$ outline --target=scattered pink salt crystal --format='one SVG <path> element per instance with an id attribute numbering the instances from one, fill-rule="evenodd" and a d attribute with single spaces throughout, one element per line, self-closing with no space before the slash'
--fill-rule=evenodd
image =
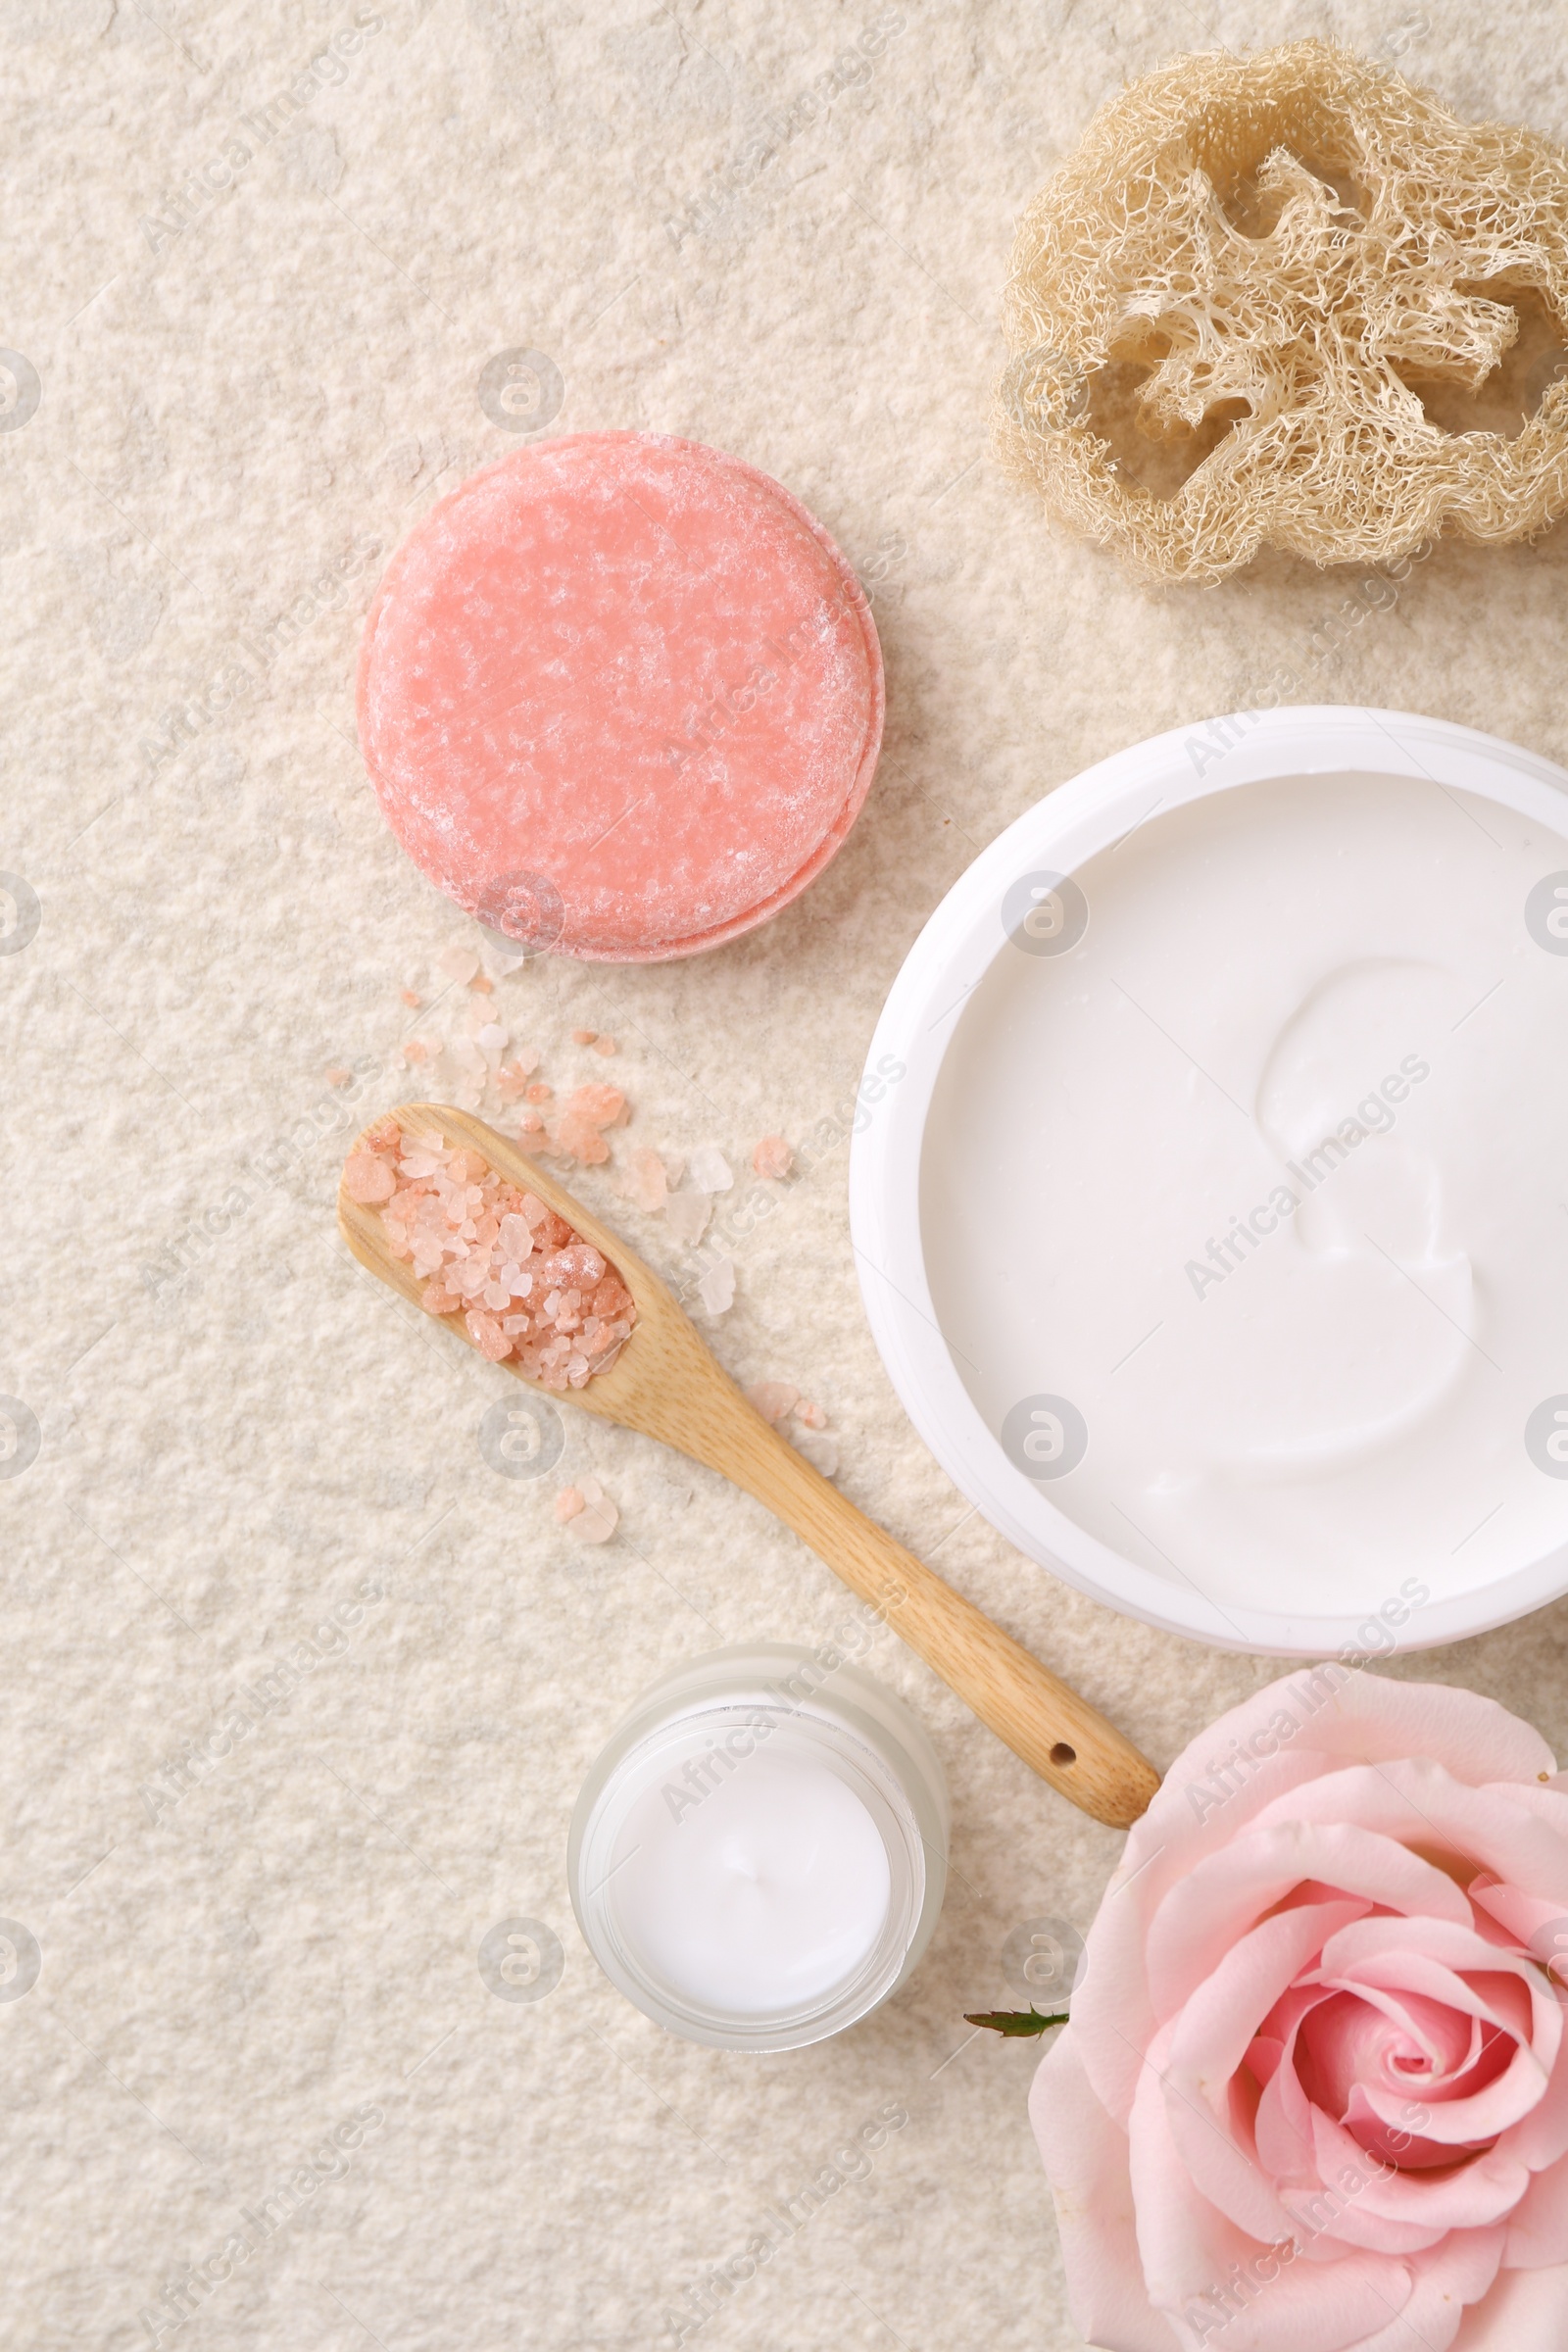
<path id="1" fill-rule="evenodd" d="M 343 1171 L 344 1188 L 355 1201 L 365 1204 L 379 1203 L 390 1200 L 397 1188 L 395 1173 L 384 1155 L 370 1150 L 358 1150 L 349 1156 Z"/>
<path id="2" fill-rule="evenodd" d="M 590 1029 L 578 1028 L 571 1031 L 571 1042 L 578 1047 L 589 1047 L 595 1044 L 598 1033 Z"/>
<path id="3" fill-rule="evenodd" d="M 566 1108 L 569 1113 L 580 1116 L 600 1128 L 623 1124 L 627 1116 L 626 1098 L 620 1090 L 603 1082 L 593 1082 L 575 1090 L 567 1102 Z"/>
<path id="4" fill-rule="evenodd" d="M 461 943 L 447 949 L 436 958 L 434 968 L 438 977 L 449 984 L 462 984 L 471 981 L 480 968 L 478 952 Z"/>
<path id="5" fill-rule="evenodd" d="M 422 1005 L 423 1000 L 416 990 L 405 988 L 399 992 L 401 1001 L 408 1007 L 418 1010 Z"/>
<path id="6" fill-rule="evenodd" d="M 494 982 L 480 970 L 467 982 L 471 990 L 481 995 L 487 996 L 494 993 Z"/>
<path id="7" fill-rule="evenodd" d="M 692 1153 L 689 1165 L 693 1183 L 703 1192 L 710 1195 L 728 1191 L 734 1184 L 733 1174 L 723 1153 L 714 1146 L 702 1146 Z"/>
<path id="8" fill-rule="evenodd" d="M 607 1056 L 615 1054 L 618 1051 L 617 1041 L 611 1035 L 602 1033 L 591 1041 L 593 1051 L 602 1055 Z"/>
<path id="9" fill-rule="evenodd" d="M 421 1065 L 430 1058 L 432 1050 L 428 1041 L 414 1039 L 405 1043 L 402 1050 L 405 1062 L 413 1066 Z"/>
<path id="10" fill-rule="evenodd" d="M 765 1420 L 776 1426 L 797 1404 L 800 1393 L 791 1384 L 773 1381 L 763 1381 L 745 1391 L 749 1399 Z"/>
<path id="11" fill-rule="evenodd" d="M 628 1156 L 621 1187 L 624 1196 L 639 1209 L 648 1214 L 655 1214 L 664 1207 L 668 1197 L 666 1170 L 659 1152 L 650 1147 L 642 1146 L 632 1151 Z"/>
<path id="12" fill-rule="evenodd" d="M 835 1437 L 808 1428 L 792 1433 L 792 1440 L 798 1449 L 818 1471 L 824 1478 L 836 1478 L 840 1464 L 839 1445 Z"/>
<path id="13" fill-rule="evenodd" d="M 729 1310 L 733 1303 L 735 1292 L 735 1269 L 733 1261 L 727 1258 L 718 1258 L 706 1270 L 699 1283 L 699 1296 L 708 1313 L 715 1317 Z"/>
<path id="14" fill-rule="evenodd" d="M 596 1124 L 568 1107 L 549 1130 L 547 1147 L 552 1155 L 572 1158 L 582 1165 L 601 1164 L 610 1158 L 610 1150 Z"/>
<path id="15" fill-rule="evenodd" d="M 502 1100 L 508 1102 L 515 1102 L 524 1094 L 528 1081 L 538 1066 L 539 1054 L 527 1050 L 518 1050 L 510 1062 L 503 1062 L 495 1072 L 495 1083 Z"/>
<path id="16" fill-rule="evenodd" d="M 820 1431 L 827 1427 L 827 1416 L 823 1408 L 803 1396 L 793 1403 L 794 1416 L 808 1428 Z"/>
<path id="17" fill-rule="evenodd" d="M 705 1231 L 712 1212 L 711 1200 L 708 1195 L 699 1190 L 671 1193 L 664 1204 L 665 1221 L 675 1239 L 688 1247 L 694 1247 Z"/>
<path id="18" fill-rule="evenodd" d="M 576 1487 L 568 1486 L 557 1494 L 554 1504 L 555 1515 L 559 1523 L 564 1524 L 579 1515 L 585 1508 L 585 1496 Z"/>
<path id="19" fill-rule="evenodd" d="M 545 1129 L 545 1122 L 538 1112 L 530 1108 L 524 1110 L 519 1114 L 517 1123 L 520 1134 L 531 1137 L 542 1134 Z"/>
<path id="20" fill-rule="evenodd" d="M 341 1087 L 352 1083 L 353 1072 L 338 1066 L 329 1066 L 324 1073 L 325 1081 L 334 1087 Z"/>
<path id="21" fill-rule="evenodd" d="M 796 1162 L 792 1147 L 780 1136 L 770 1136 L 763 1139 L 756 1146 L 753 1155 L 754 1172 L 760 1177 L 783 1182 L 791 1173 Z"/>
<path id="22" fill-rule="evenodd" d="M 542 1103 L 553 1100 L 554 1089 L 541 1081 L 526 1088 L 526 1100 L 531 1103 Z"/>
<path id="23" fill-rule="evenodd" d="M 596 1544 L 608 1541 L 618 1522 L 618 1510 L 596 1480 L 589 1478 L 581 1481 L 578 1491 L 583 1508 L 570 1517 L 569 1532 L 576 1541 Z"/>

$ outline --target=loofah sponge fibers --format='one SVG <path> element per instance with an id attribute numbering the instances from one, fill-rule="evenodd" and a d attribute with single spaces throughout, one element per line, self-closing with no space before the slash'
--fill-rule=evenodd
<path id="1" fill-rule="evenodd" d="M 1495 123 L 1465 125 L 1433 96 L 1348 52 L 1309 40 L 1242 59 L 1218 52 L 1186 57 L 1132 85 L 1102 108 L 1021 220 L 1004 308 L 1009 361 L 998 392 L 995 443 L 1009 473 L 1036 486 L 1061 523 L 1124 554 L 1145 576 L 1209 582 L 1271 544 L 1321 564 L 1394 560 L 1447 530 L 1484 543 L 1537 534 L 1568 506 L 1568 154 L 1534 133 Z"/>

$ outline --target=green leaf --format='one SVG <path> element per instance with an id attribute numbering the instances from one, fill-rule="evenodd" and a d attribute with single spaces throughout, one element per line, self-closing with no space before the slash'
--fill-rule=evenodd
<path id="1" fill-rule="evenodd" d="M 1053 2027 L 1067 2023 L 1066 2013 L 1044 2015 L 1031 2006 L 1027 2012 L 965 2013 L 965 2022 L 979 2028 L 989 2029 L 1008 2037 L 1040 2035 Z"/>

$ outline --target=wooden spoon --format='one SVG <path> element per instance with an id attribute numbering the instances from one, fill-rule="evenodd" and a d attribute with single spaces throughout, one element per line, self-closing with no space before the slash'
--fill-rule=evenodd
<path id="1" fill-rule="evenodd" d="M 666 1286 L 638 1255 L 511 1142 L 477 1118 L 446 1106 L 415 1103 L 394 1114 L 407 1134 L 440 1132 L 450 1148 L 474 1149 L 508 1183 L 532 1192 L 616 1266 L 638 1308 L 635 1328 L 612 1365 L 567 1395 L 575 1405 L 670 1446 L 742 1487 L 785 1523 L 932 1668 L 1013 1751 L 1073 1803 L 1110 1827 L 1126 1828 L 1144 1812 L 1159 1784 L 1154 1769 L 1110 1723 L 986 1616 L 861 1513 L 757 1411 L 718 1363 Z M 340 1186 L 337 1217 L 353 1255 L 397 1293 L 417 1305 L 422 1285 L 410 1263 L 392 1257 L 379 1211 L 352 1200 Z M 499 1366 L 533 1390 L 540 1387 L 510 1358 Z M 440 1318 L 468 1341 L 461 1311 Z"/>

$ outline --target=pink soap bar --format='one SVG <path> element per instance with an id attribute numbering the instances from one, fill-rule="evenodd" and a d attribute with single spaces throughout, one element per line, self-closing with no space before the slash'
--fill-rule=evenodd
<path id="1" fill-rule="evenodd" d="M 360 736 L 367 766 L 393 833 L 425 874 L 477 919 L 529 945 L 597 960 L 661 960 L 704 950 L 755 927 L 798 895 L 837 853 L 863 802 L 880 746 L 884 702 L 881 657 L 869 609 L 851 568 L 810 514 L 766 474 L 708 446 L 662 436 L 609 431 L 555 439 L 514 451 L 434 507 L 393 556 L 368 621 L 359 678 Z"/>

